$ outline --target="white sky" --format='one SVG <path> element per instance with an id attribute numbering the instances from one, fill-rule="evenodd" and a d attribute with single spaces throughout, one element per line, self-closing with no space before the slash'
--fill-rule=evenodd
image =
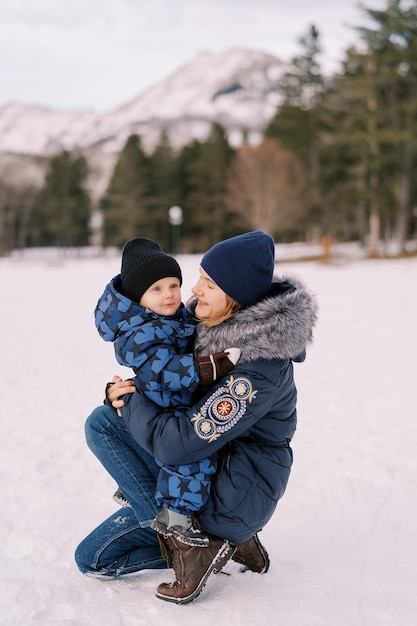
<path id="1" fill-rule="evenodd" d="M 134 97 L 147 87 L 164 78 L 184 63 L 192 59 L 201 51 L 215 51 L 241 47 L 263 50 L 287 61 L 300 50 L 298 38 L 305 34 L 310 24 L 315 24 L 320 33 L 323 49 L 323 67 L 326 72 L 336 70 L 346 48 L 358 39 L 352 27 L 364 25 L 367 19 L 356 0 L 201 0 L 49 0 L 0 0 L 0 106 L 7 103 L 41 104 L 62 109 L 90 109 L 101 112 L 113 109 Z M 368 8 L 385 9 L 389 0 L 368 0 L 364 3 Z"/>

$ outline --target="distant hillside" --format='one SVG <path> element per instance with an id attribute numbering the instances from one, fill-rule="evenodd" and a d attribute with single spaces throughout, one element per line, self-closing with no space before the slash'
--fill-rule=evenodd
<path id="1" fill-rule="evenodd" d="M 106 114 L 99 114 L 89 111 L 60 111 L 44 107 L 11 104 L 0 107 L 0 179 L 4 178 L 6 160 L 8 173 L 12 175 L 12 181 L 16 178 L 32 180 L 38 179 L 39 169 L 34 166 L 34 157 L 51 156 L 63 149 L 81 151 L 86 155 L 93 170 L 91 184 L 96 193 L 102 193 L 117 154 L 131 133 L 140 134 L 145 149 L 151 149 L 160 136 L 162 130 L 166 131 L 173 146 L 177 148 L 194 139 L 205 139 L 214 120 L 220 123 L 227 129 L 230 142 L 239 146 L 245 133 L 251 141 L 259 140 L 266 125 L 274 114 L 279 101 L 274 88 L 277 80 L 287 68 L 286 64 L 270 54 L 253 50 L 239 49 L 217 53 L 203 53 L 178 69 L 164 80 L 147 89 L 131 101 Z M 20 172 L 11 168 L 11 162 L 20 164 Z"/>

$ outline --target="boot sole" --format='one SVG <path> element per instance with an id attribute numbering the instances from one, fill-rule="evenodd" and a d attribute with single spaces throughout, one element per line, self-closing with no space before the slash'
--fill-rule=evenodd
<path id="1" fill-rule="evenodd" d="M 193 547 L 206 548 L 209 546 L 209 542 L 208 538 L 205 540 L 200 540 L 196 539 L 188 538 L 178 532 L 174 529 L 169 529 L 164 525 L 160 523 L 156 520 L 153 520 L 151 524 L 152 528 L 165 537 L 174 537 L 183 544 L 188 545 Z"/>
<path id="2" fill-rule="evenodd" d="M 166 601 L 178 604 L 186 604 L 191 602 L 199 596 L 203 590 L 207 582 L 209 577 L 212 573 L 216 574 L 220 572 L 233 555 L 236 549 L 235 545 L 228 541 L 226 541 L 220 548 L 216 555 L 214 557 L 211 563 L 205 574 L 196 588 L 192 593 L 185 597 L 177 598 L 165 595 L 157 592 L 155 597 Z"/>

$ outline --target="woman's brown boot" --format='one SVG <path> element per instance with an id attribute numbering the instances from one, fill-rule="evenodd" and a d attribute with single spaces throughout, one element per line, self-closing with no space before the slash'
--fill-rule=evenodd
<path id="1" fill-rule="evenodd" d="M 210 575 L 219 572 L 233 555 L 236 548 L 232 542 L 209 535 L 209 546 L 204 548 L 186 545 L 180 542 L 172 536 L 162 538 L 158 535 L 162 553 L 168 563 L 172 565 L 177 579 L 172 583 L 162 583 L 158 586 L 156 596 L 161 599 L 179 604 L 186 604 L 197 598 L 203 589 Z"/>
<path id="2" fill-rule="evenodd" d="M 254 534 L 249 540 L 236 545 L 236 551 L 231 559 L 245 566 L 245 570 L 250 570 L 254 572 L 263 574 L 267 572 L 269 568 L 270 562 L 268 554 L 266 550 L 260 541 L 258 535 Z"/>

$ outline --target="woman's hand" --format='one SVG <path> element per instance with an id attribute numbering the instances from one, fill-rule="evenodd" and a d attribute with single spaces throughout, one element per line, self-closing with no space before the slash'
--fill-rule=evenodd
<path id="1" fill-rule="evenodd" d="M 132 393 L 136 390 L 134 384 L 132 380 L 122 380 L 119 376 L 115 375 L 112 379 L 112 384 L 108 384 L 106 391 L 106 395 L 107 399 L 112 406 L 116 409 L 119 416 L 121 417 L 120 407 L 124 406 L 124 401 L 119 398 L 127 393 Z"/>

